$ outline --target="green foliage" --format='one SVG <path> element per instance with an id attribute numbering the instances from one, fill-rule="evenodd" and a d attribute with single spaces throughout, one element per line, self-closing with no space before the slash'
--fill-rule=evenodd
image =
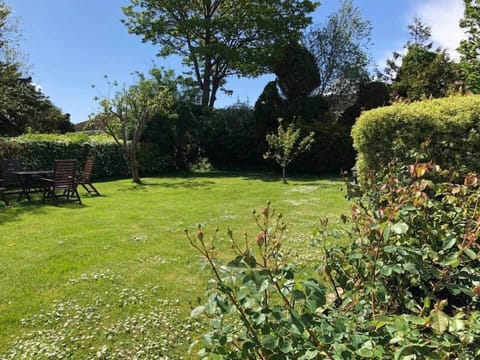
<path id="1" fill-rule="evenodd" d="M 238 104 L 224 109 L 216 109 L 202 119 L 202 128 L 200 137 L 200 141 L 204 154 L 212 163 L 216 167 L 248 166 L 258 164 L 261 157 L 260 150 L 255 138 L 255 122 L 253 110 L 245 104 Z"/>
<path id="2" fill-rule="evenodd" d="M 286 182 L 286 168 L 300 153 L 307 152 L 311 147 L 314 141 L 314 131 L 310 132 L 307 136 L 301 138 L 301 129 L 295 127 L 295 123 L 293 121 L 285 128 L 280 119 L 279 121 L 279 125 L 276 133 L 267 134 L 266 139 L 270 149 L 264 154 L 264 158 L 273 160 L 282 167 L 282 179 L 285 184 Z"/>
<path id="3" fill-rule="evenodd" d="M 256 131 L 263 131 L 262 138 L 269 131 L 276 128 L 277 120 L 280 117 L 290 121 L 295 117 L 300 117 L 308 122 L 321 120 L 325 122 L 333 118 L 329 113 L 329 105 L 322 95 L 312 95 L 320 85 L 320 76 L 315 59 L 311 52 L 303 46 L 296 43 L 292 43 L 282 49 L 276 58 L 272 60 L 271 67 L 276 76 L 276 80 L 267 84 L 255 105 L 255 115 L 260 128 Z"/>
<path id="4" fill-rule="evenodd" d="M 268 150 L 269 145 L 265 139 L 267 134 L 277 130 L 279 117 L 289 122 L 296 118 L 303 119 L 296 124 L 304 131 L 315 131 L 320 130 L 318 134 L 323 133 L 320 128 L 329 127 L 325 124 L 333 123 L 333 116 L 330 112 L 330 105 L 323 96 L 313 94 L 320 84 L 320 77 L 314 56 L 303 46 L 293 43 L 283 49 L 278 58 L 273 61 L 271 66 L 278 79 L 267 84 L 255 104 L 255 135 L 258 151 L 262 154 Z M 323 144 L 323 139 L 316 135 L 317 144 Z M 312 168 L 306 165 L 305 169 Z"/>
<path id="5" fill-rule="evenodd" d="M 220 0 L 214 2 L 207 0 L 193 2 L 188 0 L 132 0 L 130 5 L 122 8 L 126 17 L 124 22 L 131 33 L 141 36 L 143 41 L 147 41 L 160 45 L 159 56 L 179 55 L 183 58 L 183 62 L 192 69 L 195 85 L 201 93 L 201 105 L 213 108 L 218 90 L 222 90 L 227 77 L 232 75 L 255 76 L 266 72 L 272 56 L 275 57 L 279 47 L 299 39 L 302 31 L 312 20 L 307 15 L 315 10 L 317 3 L 309 0 L 294 0 L 290 1 L 272 0 L 253 1 L 249 0 Z"/>
<path id="6" fill-rule="evenodd" d="M 393 97 L 403 98 L 413 100 L 419 100 L 423 98 L 434 97 L 434 98 L 443 97 L 447 95 L 457 79 L 456 65 L 450 60 L 446 50 L 433 52 L 418 46 L 410 46 L 406 55 L 402 56 L 402 62 L 392 83 L 391 88 Z"/>
<path id="7" fill-rule="evenodd" d="M 0 135 L 7 135 L 12 136 L 21 134 L 28 131 L 33 132 L 42 132 L 63 133 L 74 130 L 73 124 L 70 121 L 70 114 L 65 114 L 50 101 L 32 82 L 32 78 L 22 76 L 17 65 L 4 63 L 0 62 Z"/>
<path id="8" fill-rule="evenodd" d="M 280 51 L 278 57 L 272 60 L 272 68 L 273 72 L 277 77 L 277 83 L 282 96 L 288 101 L 293 101 L 299 98 L 305 98 L 310 96 L 314 90 L 320 86 L 320 77 L 315 58 L 311 52 L 303 46 L 297 43 L 291 43 Z M 294 113 L 293 116 L 298 115 Z"/>
<path id="9" fill-rule="evenodd" d="M 200 154 L 200 144 L 207 135 L 207 145 L 211 142 L 219 140 L 210 135 L 210 127 L 208 119 L 210 118 L 211 110 L 196 104 L 189 99 L 182 96 L 174 102 L 175 103 L 171 111 L 176 115 L 169 116 L 158 114 L 147 124 L 141 139 L 142 142 L 151 143 L 158 147 L 160 154 L 167 154 L 171 155 L 176 169 L 183 171 L 188 170 L 192 164 L 197 161 Z"/>
<path id="10" fill-rule="evenodd" d="M 65 114 L 50 101 L 37 87 L 30 76 L 26 76 L 22 66 L 23 55 L 19 49 L 19 41 L 20 35 L 18 27 L 18 19 L 12 16 L 12 10 L 3 0 L 0 4 L 0 136 L 15 136 L 29 131 L 36 132 L 44 132 L 63 133 L 74 130 L 74 126 L 70 121 L 70 114 Z"/>
<path id="11" fill-rule="evenodd" d="M 429 100 L 408 104 L 398 104 L 368 111 L 362 114 L 352 130 L 353 142 L 354 147 L 358 152 L 357 166 L 360 177 L 365 178 L 369 171 L 377 171 L 394 159 L 398 159 L 398 163 L 409 164 L 417 160 L 424 161 L 431 159 L 437 164 L 446 169 L 454 169 L 461 174 L 480 170 L 480 161 L 477 155 L 480 151 L 480 135 L 479 131 L 480 119 L 480 96 L 457 96 L 440 99 Z"/>
<path id="12" fill-rule="evenodd" d="M 351 220 L 342 215 L 344 222 L 351 222 L 351 229 L 347 232 L 351 241 L 345 246 L 326 246 L 329 240 L 328 221 L 323 219 L 313 234 L 315 243 L 324 244 L 324 258 L 318 260 L 319 276 L 307 277 L 308 271 L 287 263 L 282 248 L 286 227 L 281 214 L 277 215 L 269 205 L 261 212 L 253 212 L 253 218 L 260 231 L 254 240 L 247 236 L 239 241 L 230 229 L 227 234 L 237 257 L 224 265 L 216 254 L 218 230 L 211 237 L 206 235 L 200 225 L 196 237 L 187 231 L 188 241 L 203 257 L 213 271 L 206 303 L 193 309 L 192 316 L 204 315 L 210 322 L 210 329 L 203 337 L 198 354 L 202 359 L 221 358 L 236 359 L 254 358 L 263 359 L 350 359 L 363 358 L 386 359 L 477 359 L 480 355 L 480 273 L 478 203 L 480 192 L 480 178 L 472 172 L 459 184 L 441 181 L 447 174 L 432 163 L 417 163 L 408 167 L 390 167 L 380 176 L 369 182 L 364 196 L 353 206 Z"/>
<path id="13" fill-rule="evenodd" d="M 463 17 L 460 22 L 460 27 L 466 32 L 466 39 L 461 41 L 458 50 L 461 56 L 461 63 L 460 63 L 463 79 L 470 90 L 474 93 L 480 93 L 480 62 L 478 55 L 480 48 L 480 3 L 476 0 L 464 0 L 465 9 Z"/>
<path id="14" fill-rule="evenodd" d="M 480 231 L 477 219 L 479 188 L 479 180 L 476 174 L 468 174 L 462 183 L 443 182 L 443 178 L 452 178 L 452 175 L 430 162 L 398 167 L 392 166 L 379 176 L 370 180 L 365 186 L 365 195 L 352 208 L 352 220 L 351 243 L 345 248 L 337 247 L 327 250 L 328 261 L 324 271 L 333 279 L 332 284 L 344 292 L 339 295 L 342 311 L 351 310 L 359 316 L 371 321 L 372 332 L 369 338 L 376 346 L 397 359 L 406 356 L 436 359 L 445 358 L 476 359 L 480 354 L 477 344 L 480 339 L 480 279 L 479 275 L 480 261 L 478 243 Z"/>
<path id="15" fill-rule="evenodd" d="M 193 309 L 192 316 L 204 314 L 210 319 L 211 330 L 202 337 L 202 349 L 199 353 L 200 357 L 205 359 L 223 355 L 230 359 L 260 359 L 283 358 L 312 359 L 318 357 L 322 350 L 322 345 L 315 332 L 309 330 L 309 326 L 314 320 L 314 313 L 317 308 L 326 304 L 325 288 L 313 279 L 300 280 L 295 278 L 295 268 L 283 263 L 282 244 L 286 227 L 280 215 L 268 205 L 261 213 L 254 212 L 253 217 L 259 231 L 254 241 L 245 236 L 245 240 L 237 240 L 232 230 L 227 231 L 236 257 L 226 265 L 222 265 L 215 256 L 214 250 L 216 246 L 218 230 L 211 238 L 207 238 L 199 224 L 197 235 L 186 232 L 189 242 L 206 260 L 213 271 L 212 288 L 207 292 L 208 302 Z"/>
<path id="16" fill-rule="evenodd" d="M 289 167 L 293 171 L 303 173 L 311 173 L 320 174 L 318 173 L 338 174 L 341 169 L 350 169 L 355 162 L 355 152 L 352 145 L 352 139 L 350 135 L 350 127 L 336 122 L 322 123 L 304 127 L 299 121 L 296 125 L 307 131 L 314 131 L 314 143 L 309 151 L 300 155 Z"/>
<path id="17" fill-rule="evenodd" d="M 386 72 L 391 82 L 391 92 L 393 98 L 399 98 L 411 100 L 419 100 L 432 97 L 436 98 L 446 96 L 451 90 L 456 80 L 458 80 L 458 67 L 455 63 L 451 61 L 446 51 L 439 48 L 434 51 L 431 50 L 432 46 L 432 42 L 430 42 L 431 28 L 421 22 L 420 18 L 414 18 L 414 24 L 408 26 L 411 38 L 405 47 L 407 52 L 403 56 L 396 52 L 393 55 L 393 59 L 387 60 L 387 65 Z M 400 64 L 397 63 L 401 60 Z"/>

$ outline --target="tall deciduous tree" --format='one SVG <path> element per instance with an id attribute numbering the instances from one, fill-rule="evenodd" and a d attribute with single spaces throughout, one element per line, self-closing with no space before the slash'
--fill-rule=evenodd
<path id="1" fill-rule="evenodd" d="M 368 69 L 369 61 L 368 50 L 371 44 L 371 34 L 372 26 L 368 20 L 363 19 L 360 9 L 353 4 L 352 0 L 343 0 L 339 10 L 330 15 L 326 24 L 309 32 L 305 38 L 309 49 L 314 54 L 320 74 L 320 85 L 317 90 L 319 94 L 333 96 L 338 99 L 356 93 L 356 87 L 368 77 Z"/>
<path id="2" fill-rule="evenodd" d="M 11 64 L 15 64 L 21 67 L 25 67 L 26 54 L 20 49 L 20 43 L 22 36 L 20 29 L 20 18 L 12 16 L 12 10 L 4 1 L 0 1 L 0 61 Z"/>
<path id="3" fill-rule="evenodd" d="M 159 70 L 152 70 L 152 78 L 148 79 L 143 74 L 139 74 L 139 79 L 138 83 L 127 88 L 125 86 L 115 94 L 113 98 L 97 98 L 101 107 L 101 112 L 91 120 L 113 138 L 115 142 L 122 151 L 130 170 L 133 181 L 137 183 L 141 183 L 136 156 L 137 149 L 143 132 L 147 123 L 152 120 L 154 116 L 161 114 L 167 114 L 174 105 L 175 101 L 175 91 L 174 84 L 171 80 L 171 73 L 162 74 Z"/>
<path id="4" fill-rule="evenodd" d="M 476 0 L 464 0 L 465 7 L 464 16 L 460 22 L 460 27 L 463 28 L 466 34 L 467 38 L 461 41 L 458 51 L 461 56 L 461 69 L 464 81 L 469 87 L 472 92 L 476 93 L 480 93 L 480 1 Z"/>
<path id="5" fill-rule="evenodd" d="M 141 36 L 143 41 L 160 45 L 159 55 L 164 57 L 172 55 L 181 56 L 185 65 L 191 68 L 194 81 L 201 92 L 201 105 L 213 107 L 219 90 L 225 85 L 227 77 L 232 75 L 245 76 L 255 76 L 268 72 L 268 66 L 278 47 L 299 39 L 301 35 L 301 30 L 311 23 L 311 18 L 306 16 L 316 8 L 317 3 L 312 0 L 187 0 L 131 0 L 131 5 L 122 8 L 126 17 L 124 21 L 130 32 Z"/>

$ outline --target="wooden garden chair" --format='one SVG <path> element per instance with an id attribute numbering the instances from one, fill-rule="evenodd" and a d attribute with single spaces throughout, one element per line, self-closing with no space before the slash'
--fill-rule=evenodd
<path id="1" fill-rule="evenodd" d="M 0 195 L 0 199 L 5 202 L 8 207 L 9 203 L 6 196 L 10 195 L 16 195 L 21 194 L 22 188 L 18 177 L 16 173 L 23 170 L 23 164 L 21 159 L 13 159 L 7 160 L 5 159 L 1 161 Z"/>
<path id="2" fill-rule="evenodd" d="M 93 169 L 95 164 L 95 157 L 88 157 L 84 164 L 83 170 L 79 176 L 78 180 L 78 184 L 82 186 L 89 194 L 94 194 L 99 196 L 101 195 L 99 192 L 91 182 L 91 178 L 93 173 Z"/>
<path id="3" fill-rule="evenodd" d="M 58 204 L 59 198 L 64 198 L 67 200 L 77 201 L 81 204 L 80 196 L 77 190 L 77 184 L 75 175 L 77 167 L 77 160 L 55 160 L 54 172 L 52 178 L 42 178 L 44 187 L 42 200 L 44 203 L 46 198 L 51 198 L 54 204 Z"/>

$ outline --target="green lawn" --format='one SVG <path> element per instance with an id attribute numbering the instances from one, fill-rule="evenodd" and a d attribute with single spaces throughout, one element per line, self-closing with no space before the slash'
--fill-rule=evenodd
<path id="1" fill-rule="evenodd" d="M 198 331 L 199 321 L 189 318 L 190 308 L 205 291 L 209 274 L 198 255 L 188 246 L 183 228 L 195 229 L 197 222 L 204 224 L 206 235 L 218 225 L 222 236 L 230 226 L 239 237 L 245 232 L 256 234 L 251 218 L 251 209 L 262 208 L 269 198 L 273 206 L 283 213 L 288 226 L 286 248 L 297 263 L 319 259 L 320 249 L 310 247 L 312 229 L 319 219 L 328 215 L 336 225 L 339 214 L 348 212 L 348 205 L 340 188 L 341 182 L 334 179 L 297 178 L 284 185 L 278 179 L 258 174 L 207 173 L 183 177 L 144 178 L 144 185 L 135 185 L 129 179 L 98 183 L 102 197 L 83 196 L 83 204 L 44 205 L 38 200 L 30 204 L 25 202 L 0 210 L 0 359 L 23 358 L 97 357 L 102 358 L 161 358 L 160 354 L 185 358 L 190 340 Z M 218 246 L 227 251 L 229 245 L 226 241 Z"/>

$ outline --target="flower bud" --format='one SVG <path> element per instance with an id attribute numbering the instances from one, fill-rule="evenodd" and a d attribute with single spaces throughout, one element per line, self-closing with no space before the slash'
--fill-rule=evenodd
<path id="1" fill-rule="evenodd" d="M 266 240 L 265 233 L 266 232 L 262 231 L 257 234 L 257 243 L 260 247 L 261 246 L 265 244 L 265 238 Z"/>
<path id="2" fill-rule="evenodd" d="M 202 231 L 198 231 L 197 236 L 197 237 L 199 240 L 203 240 L 204 236 L 203 232 Z"/>

